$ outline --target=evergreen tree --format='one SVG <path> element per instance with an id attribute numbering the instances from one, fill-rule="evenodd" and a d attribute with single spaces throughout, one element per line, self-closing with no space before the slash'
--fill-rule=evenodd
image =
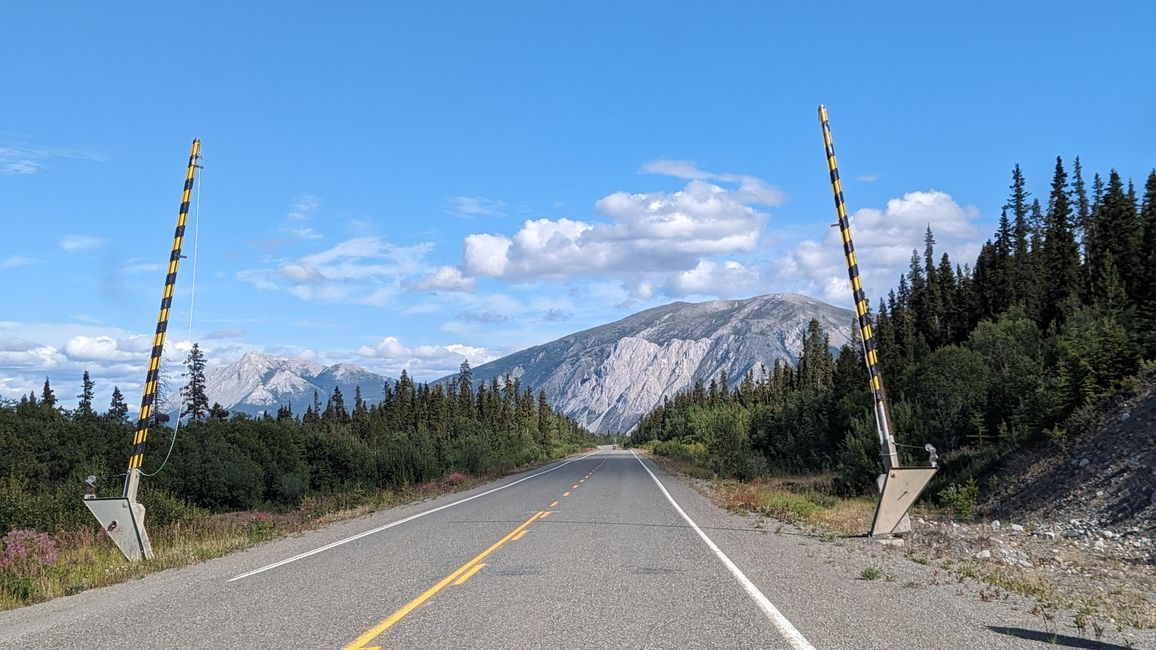
<path id="1" fill-rule="evenodd" d="M 1142 237 L 1141 253 L 1144 258 L 1136 300 L 1139 336 L 1141 348 L 1147 358 L 1156 357 L 1156 170 L 1152 170 L 1147 179 L 1140 214 Z"/>
<path id="2" fill-rule="evenodd" d="M 207 419 L 209 412 L 209 401 L 206 392 L 206 386 L 205 369 L 206 361 L 202 351 L 197 343 L 193 343 L 185 362 L 187 371 L 188 381 L 181 391 L 183 410 L 180 417 L 188 417 L 190 423 L 201 423 Z"/>
<path id="3" fill-rule="evenodd" d="M 459 373 L 457 381 L 457 401 L 459 414 L 464 415 L 473 412 L 473 391 L 472 372 L 468 359 L 464 359 L 460 365 Z"/>
<path id="4" fill-rule="evenodd" d="M 1029 220 L 1029 205 L 1027 200 L 1031 193 L 1026 191 L 1024 177 L 1017 163 L 1012 172 L 1011 194 L 1004 208 L 1011 209 L 1014 222 L 1013 245 L 1011 252 L 1011 266 L 1008 280 L 1011 284 L 1014 304 L 1027 305 L 1029 297 L 1029 282 L 1028 278 L 1032 276 L 1029 258 L 1030 247 L 1029 243 L 1032 231 Z"/>
<path id="5" fill-rule="evenodd" d="M 1087 229 L 1090 216 L 1090 205 L 1082 173 L 1082 167 L 1079 155 L 1074 160 L 1073 171 L 1072 198 L 1075 203 L 1075 212 L 1072 230 L 1081 243 L 1081 251 L 1086 258 L 1086 251 L 1083 247 L 1087 240 Z"/>
<path id="6" fill-rule="evenodd" d="M 1042 281 L 1042 303 L 1038 323 L 1045 332 L 1053 322 L 1062 322 L 1065 313 L 1077 304 L 1080 285 L 1079 251 L 1071 227 L 1071 213 L 1067 189 L 1067 179 L 1061 158 L 1057 156 L 1046 220 L 1046 230 L 1042 253 L 1043 276 Z"/>
<path id="7" fill-rule="evenodd" d="M 128 414 L 129 408 L 118 386 L 114 386 L 110 402 L 108 414 L 114 421 L 120 423 L 128 421 Z"/>
<path id="8" fill-rule="evenodd" d="M 80 418 L 85 418 L 93 416 L 94 412 L 92 406 L 94 384 L 90 378 L 89 372 L 86 369 L 83 373 L 82 384 L 82 393 L 77 396 L 79 400 L 76 415 Z"/>
<path id="9" fill-rule="evenodd" d="M 1128 295 L 1132 296 L 1138 291 L 1140 282 L 1139 251 L 1141 236 L 1134 203 L 1128 199 L 1121 177 L 1116 170 L 1112 169 L 1097 212 L 1093 214 L 1094 237 L 1090 243 L 1091 251 L 1095 264 L 1091 278 L 1094 295 L 1104 296 L 1106 289 L 1107 275 L 1106 266 L 1110 258 Z"/>
<path id="10" fill-rule="evenodd" d="M 56 398 L 53 389 L 51 388 L 49 379 L 46 375 L 43 385 L 39 403 L 42 409 L 49 410 L 54 410 L 56 406 Z"/>
<path id="11" fill-rule="evenodd" d="M 344 400 L 342 392 L 339 386 L 335 386 L 326 406 L 322 419 L 327 422 L 347 422 L 349 415 Z"/>

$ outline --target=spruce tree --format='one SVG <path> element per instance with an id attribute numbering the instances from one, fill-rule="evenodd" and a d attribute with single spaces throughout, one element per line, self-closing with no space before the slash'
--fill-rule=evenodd
<path id="1" fill-rule="evenodd" d="M 1137 327 L 1139 334 L 1141 349 L 1146 358 L 1156 357 L 1156 169 L 1149 173 L 1145 186 L 1145 191 L 1140 211 L 1140 217 L 1142 233 L 1142 243 L 1140 250 L 1144 260 L 1142 267 L 1137 295 Z"/>
<path id="2" fill-rule="evenodd" d="M 113 420 L 119 423 L 127 422 L 129 408 L 118 386 L 114 386 L 110 402 L 108 414 Z"/>
<path id="3" fill-rule="evenodd" d="M 1079 253 L 1071 225 L 1072 218 L 1067 189 L 1067 178 L 1061 158 L 1057 157 L 1048 206 L 1045 237 L 1043 244 L 1042 257 L 1043 276 L 1041 280 L 1042 296 L 1039 324 L 1042 331 L 1046 331 L 1053 322 L 1062 322 L 1068 310 L 1074 307 L 1078 299 L 1080 282 Z"/>
<path id="4" fill-rule="evenodd" d="M 1090 253 L 1095 263 L 1092 272 L 1091 279 L 1094 296 L 1103 296 L 1108 289 L 1105 285 L 1108 280 L 1106 266 L 1109 259 L 1117 272 L 1127 294 L 1133 297 L 1139 290 L 1140 279 L 1139 270 L 1139 249 L 1141 238 L 1134 202 L 1129 201 L 1121 176 L 1112 168 L 1097 209 L 1093 211 L 1094 236 L 1090 243 Z"/>
<path id="5" fill-rule="evenodd" d="M 190 423 L 200 423 L 205 421 L 208 417 L 210 406 L 206 390 L 205 367 L 206 363 L 204 355 L 197 343 L 193 343 L 184 364 L 187 370 L 188 381 L 180 392 L 182 400 L 183 410 L 181 417 L 188 417 Z"/>
<path id="6" fill-rule="evenodd" d="M 92 406 L 94 384 L 90 378 L 89 371 L 84 370 L 82 380 L 82 393 L 77 396 L 79 400 L 76 414 L 78 418 L 84 418 L 91 417 L 94 413 Z"/>
<path id="7" fill-rule="evenodd" d="M 49 378 L 46 376 L 44 381 L 40 398 L 40 407 L 46 410 L 51 410 L 55 409 L 56 403 L 56 398 L 53 389 L 51 388 Z"/>
<path id="8" fill-rule="evenodd" d="M 1030 240 L 1033 231 L 1029 219 L 1029 205 L 1027 201 L 1030 194 L 1025 188 L 1025 179 L 1017 163 L 1012 172 L 1011 194 L 1004 208 L 1011 209 L 1014 222 L 1011 268 L 1008 279 L 1012 286 L 1014 304 L 1028 305 L 1030 293 L 1031 264 L 1029 260 Z"/>
<path id="9" fill-rule="evenodd" d="M 1090 214 L 1090 205 L 1082 173 L 1082 167 L 1079 155 L 1075 159 L 1073 167 L 1072 198 L 1075 204 L 1075 211 L 1072 231 L 1081 243 L 1081 250 L 1086 257 L 1086 251 L 1083 247 L 1086 243 L 1088 222 Z"/>
<path id="10" fill-rule="evenodd" d="M 327 422 L 346 422 L 349 416 L 345 404 L 342 392 L 339 386 L 335 386 L 326 406 L 322 419 Z"/>

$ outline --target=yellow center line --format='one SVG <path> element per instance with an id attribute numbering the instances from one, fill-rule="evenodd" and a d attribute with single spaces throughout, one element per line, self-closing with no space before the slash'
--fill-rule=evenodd
<path id="1" fill-rule="evenodd" d="M 558 505 L 558 501 L 556 500 L 552 502 L 549 507 L 555 507 Z"/>
<path id="2" fill-rule="evenodd" d="M 576 484 L 572 486 L 572 489 L 577 489 L 578 485 Z"/>
<path id="3" fill-rule="evenodd" d="M 521 539 L 528 533 L 528 528 L 527 530 L 523 530 L 517 534 L 517 535 L 512 538 L 512 541 L 517 541 Z"/>
<path id="4" fill-rule="evenodd" d="M 571 493 L 568 491 L 561 496 L 566 497 L 570 496 Z"/>
<path id="5" fill-rule="evenodd" d="M 546 519 L 551 513 L 551 511 L 545 511 L 547 512 L 543 512 L 539 518 L 540 519 Z"/>
<path id="6" fill-rule="evenodd" d="M 457 586 L 464 584 L 467 580 L 478 572 L 483 568 L 487 566 L 484 562 L 476 564 L 468 571 L 452 583 Z M 523 535 L 526 531 L 522 531 Z M 513 539 L 518 539 L 518 536 Z"/>
<path id="7" fill-rule="evenodd" d="M 474 566 L 524 530 L 533 522 L 544 515 L 540 510 L 500 540 L 446 577 L 380 623 L 367 631 L 353 642 L 346 646 L 345 650 L 368 650 L 367 644 L 372 641 L 433 596 L 471 570 Z"/>

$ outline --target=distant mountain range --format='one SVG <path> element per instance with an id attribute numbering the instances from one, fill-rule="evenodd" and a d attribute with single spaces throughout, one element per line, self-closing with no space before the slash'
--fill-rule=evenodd
<path id="1" fill-rule="evenodd" d="M 829 336 L 834 349 L 849 341 L 854 313 L 799 294 L 770 294 L 743 300 L 691 303 L 679 302 L 646 310 L 613 323 L 578 332 L 473 368 L 474 383 L 509 374 L 536 391 L 543 390 L 551 405 L 588 428 L 601 433 L 624 433 L 635 426 L 640 416 L 679 391 L 720 377 L 725 370 L 733 387 L 750 370 L 765 364 L 769 369 L 776 358 L 796 363 L 809 320 L 817 318 Z M 438 381 L 453 381 L 453 375 Z"/>
<path id="2" fill-rule="evenodd" d="M 266 355 L 251 351 L 229 366 L 210 370 L 206 374 L 206 393 L 210 403 L 216 402 L 233 412 L 243 412 L 255 415 L 265 412 L 275 413 L 280 406 L 289 404 L 298 417 L 312 404 L 315 391 L 323 407 L 335 388 L 340 388 L 348 407 L 352 408 L 355 391 L 360 387 L 363 398 L 367 403 L 378 403 L 382 400 L 385 383 L 393 380 L 355 365 L 341 364 L 327 367 L 317 363 L 295 358 Z"/>
<path id="3" fill-rule="evenodd" d="M 772 294 L 741 300 L 692 303 L 679 302 L 646 310 L 609 324 L 578 332 L 473 368 L 474 384 L 510 374 L 535 391 L 543 390 L 551 406 L 599 433 L 624 433 L 663 399 L 700 381 L 708 383 L 726 371 L 734 387 L 749 370 L 772 365 L 775 359 L 796 363 L 809 320 L 816 317 L 830 337 L 830 345 L 836 349 L 849 341 L 853 313 L 798 294 Z M 251 352 L 227 367 L 210 370 L 206 376 L 206 390 L 210 403 L 217 402 L 231 411 L 258 414 L 291 403 L 295 414 L 303 414 L 317 392 L 323 406 L 336 386 L 340 388 L 350 408 L 358 385 L 366 402 L 380 403 L 386 383 L 394 380 L 348 363 L 327 367 L 314 362 Z M 448 383 L 457 380 L 454 374 L 430 383 Z"/>

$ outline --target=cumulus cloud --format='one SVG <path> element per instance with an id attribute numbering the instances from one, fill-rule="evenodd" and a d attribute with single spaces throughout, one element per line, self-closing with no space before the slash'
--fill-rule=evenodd
<path id="1" fill-rule="evenodd" d="M 403 369 L 420 381 L 430 381 L 457 372 L 463 360 L 468 360 L 472 367 L 497 359 L 500 355 L 486 348 L 459 344 L 405 346 L 394 336 L 384 338 L 373 346 L 361 346 L 356 353 L 363 358 L 383 361 L 391 374 L 398 374 Z"/>
<path id="2" fill-rule="evenodd" d="M 55 368 L 64 360 L 55 347 L 45 345 L 17 337 L 7 336 L 0 338 L 0 368 L 11 368 L 18 369 L 41 368 L 48 369 Z"/>
<path id="3" fill-rule="evenodd" d="M 59 245 L 65 251 L 70 253 L 81 252 L 98 248 L 104 244 L 105 240 L 99 237 L 86 235 L 67 235 L 60 240 Z"/>
<path id="4" fill-rule="evenodd" d="M 151 350 L 151 338 L 144 336 L 135 336 L 122 339 L 117 339 L 110 336 L 90 336 L 80 335 L 68 339 L 62 347 L 62 351 L 71 361 L 87 361 L 104 362 L 140 360 L 146 358 Z"/>
<path id="5" fill-rule="evenodd" d="M 936 239 L 936 259 L 946 251 L 956 263 L 971 262 L 979 252 L 980 234 L 974 223 L 979 213 L 974 206 L 960 206 L 948 193 L 931 190 L 906 193 L 902 198 L 889 200 L 884 210 L 868 208 L 858 210 L 851 217 L 851 229 L 865 292 L 872 303 L 893 286 L 898 276 L 906 271 L 913 249 L 922 254 L 924 234 L 929 225 Z M 797 289 L 836 304 L 849 304 L 851 294 L 843 253 L 839 228 L 829 228 L 822 241 L 806 240 L 798 244 L 782 262 L 777 274 L 781 281 L 794 283 Z"/>
<path id="6" fill-rule="evenodd" d="M 461 269 L 451 266 L 440 266 L 432 273 L 419 280 L 415 285 L 416 289 L 424 291 L 435 291 L 439 290 L 450 291 L 472 291 L 474 287 L 474 280 L 463 275 Z"/>
<path id="7" fill-rule="evenodd" d="M 766 215 L 750 207 L 735 192 L 701 180 L 692 180 L 681 191 L 630 194 L 622 191 L 610 194 L 597 202 L 596 209 L 607 221 L 589 222 L 564 218 L 527 220 L 512 237 L 495 234 L 473 234 L 466 237 L 464 244 L 464 271 L 467 276 L 484 276 L 520 282 L 602 275 L 616 275 L 630 282 L 641 272 L 670 273 L 694 269 L 701 257 L 753 251 L 758 244 Z"/>
<path id="8" fill-rule="evenodd" d="M 502 217 L 506 216 L 505 203 L 501 201 L 479 196 L 455 196 L 448 199 L 449 213 L 457 216 L 472 217 L 483 216 Z"/>
<path id="9" fill-rule="evenodd" d="M 704 259 L 694 268 L 671 277 L 664 286 L 663 293 L 673 297 L 684 297 L 690 295 L 705 295 L 725 297 L 742 297 L 756 293 L 761 283 L 761 277 L 758 271 L 748 268 L 739 262 L 729 261 L 720 264 Z"/>

